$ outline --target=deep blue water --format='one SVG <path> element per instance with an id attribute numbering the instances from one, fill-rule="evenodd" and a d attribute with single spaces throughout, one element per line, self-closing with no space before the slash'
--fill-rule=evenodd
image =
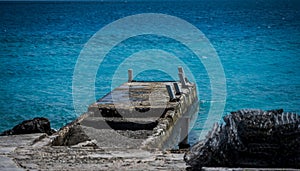
<path id="1" fill-rule="evenodd" d="M 72 97 L 72 81 L 74 68 L 78 57 L 85 43 L 102 27 L 125 16 L 142 13 L 161 13 L 176 16 L 189 22 L 201 30 L 210 41 L 216 50 L 223 65 L 227 84 L 227 97 L 224 115 L 231 111 L 243 108 L 254 108 L 269 109 L 282 108 L 287 111 L 300 113 L 300 2 L 296 0 L 256 0 L 235 0 L 231 1 L 219 0 L 202 0 L 193 2 L 174 1 L 170 2 L 163 1 L 143 2 L 41 2 L 0 2 L 0 115 L 2 119 L 0 123 L 0 131 L 7 129 L 26 119 L 41 116 L 49 118 L 54 128 L 58 128 L 71 121 L 79 115 L 74 112 Z M 124 42 L 108 55 L 96 80 L 96 95 L 98 99 L 111 90 L 111 76 L 119 63 L 118 58 L 140 50 L 145 50 L 150 47 L 167 50 L 171 49 L 184 52 L 184 62 L 189 64 L 192 68 L 198 87 L 201 108 L 191 136 L 191 142 L 195 142 L 206 118 L 211 101 L 211 91 L 208 77 L 204 67 L 195 63 L 195 59 L 185 52 L 184 48 L 171 40 L 155 36 L 148 35 L 130 39 Z M 137 79 L 146 80 L 162 80 L 169 79 L 168 75 L 154 71 L 148 71 L 138 75 Z M 146 64 L 151 65 L 150 59 Z"/>

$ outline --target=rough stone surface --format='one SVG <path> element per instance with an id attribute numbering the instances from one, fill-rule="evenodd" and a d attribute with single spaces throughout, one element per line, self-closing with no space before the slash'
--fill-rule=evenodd
<path id="1" fill-rule="evenodd" d="M 0 170 L 10 170 L 14 171 L 23 170 L 23 169 L 18 167 L 16 163 L 10 158 L 5 156 L 0 156 Z"/>
<path id="2" fill-rule="evenodd" d="M 138 149 L 112 148 L 99 148 L 94 146 L 90 146 L 87 144 L 94 144 L 96 141 L 88 141 L 71 147 L 67 146 L 35 146 L 43 141 L 51 140 L 51 136 L 50 138 L 44 134 L 25 134 L 27 135 L 5 136 L 0 137 L 0 149 L 7 148 L 11 148 L 11 150 L 4 150 L 5 153 L 0 152 L 0 170 L 10 170 L 14 171 L 29 170 L 39 170 L 43 171 L 54 170 L 68 170 L 72 171 L 77 170 L 152 170 L 172 170 L 177 171 L 189 170 L 192 168 L 187 167 L 183 160 L 184 150 L 149 151 Z M 261 170 L 291 170 L 295 171 L 296 169 L 282 169 L 242 168 L 226 168 L 204 167 L 203 170 L 208 171 L 215 171 L 217 170 L 224 171 Z"/>
<path id="3" fill-rule="evenodd" d="M 24 148 L 33 145 L 36 141 L 40 140 L 40 137 L 45 137 L 45 134 L 38 133 L 40 134 L 32 134 L 16 135 L 4 136 L 0 136 L 0 170 L 10 170 L 15 171 L 24 170 L 19 164 L 15 162 L 17 157 L 18 158 L 26 158 L 26 156 L 19 156 L 15 154 L 15 150 L 18 148 Z"/>
<path id="4" fill-rule="evenodd" d="M 279 110 L 264 111 L 260 110 L 240 110 L 224 117 L 225 125 L 220 126 L 216 123 L 205 139 L 197 143 L 185 154 L 184 158 L 188 165 L 195 169 L 198 169 L 204 166 L 221 167 L 277 167 L 300 168 L 300 118 L 298 114 L 290 113 L 283 113 L 283 109 Z"/>
<path id="5" fill-rule="evenodd" d="M 31 120 L 27 120 L 17 125 L 10 130 L 4 131 L 4 132 L 0 134 L 1 136 L 8 135 L 29 134 L 36 133 L 46 133 L 49 135 L 53 134 L 54 132 L 55 131 L 51 129 L 50 122 L 47 118 L 39 117 L 38 117 Z"/>
<path id="6" fill-rule="evenodd" d="M 118 169 L 125 170 L 185 170 L 186 166 L 183 160 L 183 154 L 175 154 L 168 152 L 155 151 L 151 152 L 137 149 L 119 149 L 115 148 L 111 149 L 106 149 L 87 147 L 76 148 L 61 146 L 57 146 L 55 147 L 31 148 L 29 147 L 25 149 L 17 149 L 15 153 L 19 156 L 27 156 L 25 157 L 16 159 L 17 163 L 24 169 L 31 169 L 34 167 L 36 167 L 32 169 L 44 170 L 120 170 Z"/>
<path id="7" fill-rule="evenodd" d="M 139 149 L 121 148 L 98 148 L 95 144 L 95 140 L 83 142 L 73 146 L 58 146 L 36 145 L 43 141 L 52 141 L 49 137 L 44 134 L 28 134 L 22 135 L 4 136 L 0 137 L 0 170 L 65 170 L 138 170 L 185 170 L 186 166 L 183 160 L 183 153 L 175 153 L 168 151 L 147 151 Z M 49 143 L 41 143 L 44 144 L 51 144 Z"/>

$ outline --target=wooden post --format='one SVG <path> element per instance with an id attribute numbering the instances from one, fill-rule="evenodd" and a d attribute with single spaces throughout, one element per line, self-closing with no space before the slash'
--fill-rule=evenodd
<path id="1" fill-rule="evenodd" d="M 170 101 L 174 100 L 176 97 L 175 96 L 172 88 L 171 85 L 166 85 L 167 90 L 170 98 Z"/>
<path id="2" fill-rule="evenodd" d="M 132 69 L 128 69 L 128 82 L 132 82 L 133 78 L 133 70 Z"/>

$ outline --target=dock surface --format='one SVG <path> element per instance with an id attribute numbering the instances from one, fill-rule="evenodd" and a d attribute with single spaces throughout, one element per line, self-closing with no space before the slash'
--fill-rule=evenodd
<path id="1" fill-rule="evenodd" d="M 88 116 L 81 121 L 80 124 L 83 128 L 84 132 L 92 139 L 97 140 L 97 145 L 103 147 L 143 148 L 165 148 L 168 141 L 171 137 L 171 133 L 175 131 L 179 131 L 182 129 L 173 130 L 183 116 L 187 116 L 189 109 L 193 104 L 198 102 L 195 85 L 191 84 L 189 87 L 183 88 L 181 94 L 175 95 L 175 99 L 170 99 L 170 96 L 166 87 L 168 85 L 172 86 L 175 83 L 181 86 L 181 83 L 177 82 L 127 82 L 106 95 L 95 103 L 89 106 L 88 112 L 89 112 Z M 175 142 L 175 144 L 169 143 L 167 146 L 171 148 L 176 146 L 180 142 Z"/>

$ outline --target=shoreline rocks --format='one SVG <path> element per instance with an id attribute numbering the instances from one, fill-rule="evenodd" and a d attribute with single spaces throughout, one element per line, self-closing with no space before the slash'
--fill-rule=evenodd
<path id="1" fill-rule="evenodd" d="M 39 117 L 37 117 L 31 120 L 26 120 L 19 124 L 13 127 L 12 129 L 8 130 L 5 131 L 0 134 L 0 136 L 13 135 L 27 134 L 38 133 L 45 133 L 49 135 L 51 135 L 56 132 L 54 131 L 56 130 L 51 129 L 50 122 L 47 118 Z"/>
<path id="2" fill-rule="evenodd" d="M 300 116 L 294 113 L 284 113 L 282 109 L 277 110 L 264 111 L 260 110 L 241 110 L 234 112 L 224 117 L 225 125 L 219 125 L 217 122 L 204 140 L 200 141 L 191 147 L 190 151 L 187 152 L 184 157 L 185 162 L 195 170 L 200 169 L 205 166 L 208 167 L 261 167 L 300 168 Z"/>

